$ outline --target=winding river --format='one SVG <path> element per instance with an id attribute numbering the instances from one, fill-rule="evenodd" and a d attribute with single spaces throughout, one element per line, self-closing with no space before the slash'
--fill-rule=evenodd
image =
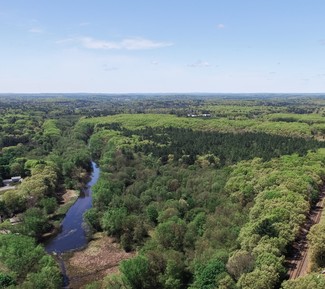
<path id="1" fill-rule="evenodd" d="M 87 240 L 85 231 L 83 227 L 83 215 L 85 211 L 92 207 L 92 186 L 98 181 L 100 169 L 93 161 L 92 163 L 92 173 L 91 178 L 75 203 L 71 207 L 68 211 L 62 223 L 62 227 L 60 233 L 50 240 L 45 244 L 45 248 L 48 253 L 55 253 L 59 255 L 68 251 L 76 250 L 85 247 L 87 244 Z"/>

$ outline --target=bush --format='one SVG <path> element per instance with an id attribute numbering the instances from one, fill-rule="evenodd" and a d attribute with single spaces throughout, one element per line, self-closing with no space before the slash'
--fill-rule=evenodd
<path id="1" fill-rule="evenodd" d="M 9 286 L 11 285 L 15 285 L 15 279 L 11 275 L 0 272 L 0 288 L 4 288 Z"/>

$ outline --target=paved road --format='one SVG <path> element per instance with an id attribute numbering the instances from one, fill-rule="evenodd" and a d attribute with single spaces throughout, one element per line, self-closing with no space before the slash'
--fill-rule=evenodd
<path id="1" fill-rule="evenodd" d="M 0 187 L 0 192 L 14 189 L 17 187 L 14 186 L 3 186 L 5 187 Z"/>

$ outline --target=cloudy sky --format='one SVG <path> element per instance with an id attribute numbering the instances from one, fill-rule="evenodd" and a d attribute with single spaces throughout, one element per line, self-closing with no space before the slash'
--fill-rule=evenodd
<path id="1" fill-rule="evenodd" d="M 325 92 L 325 0 L 128 0 L 0 0 L 0 92 L 99 92 L 114 93 L 137 92 Z"/>

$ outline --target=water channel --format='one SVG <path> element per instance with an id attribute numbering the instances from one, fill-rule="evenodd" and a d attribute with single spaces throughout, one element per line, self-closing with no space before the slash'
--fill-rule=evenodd
<path id="1" fill-rule="evenodd" d="M 92 207 L 92 186 L 97 182 L 99 175 L 100 170 L 98 166 L 92 161 L 92 173 L 90 181 L 87 184 L 84 190 L 80 194 L 79 198 L 76 201 L 70 208 L 67 213 L 61 225 L 61 229 L 60 233 L 50 240 L 45 244 L 45 248 L 47 252 L 60 254 L 65 252 L 79 249 L 87 245 L 87 240 L 84 228 L 83 227 L 83 215 L 85 211 Z"/>

